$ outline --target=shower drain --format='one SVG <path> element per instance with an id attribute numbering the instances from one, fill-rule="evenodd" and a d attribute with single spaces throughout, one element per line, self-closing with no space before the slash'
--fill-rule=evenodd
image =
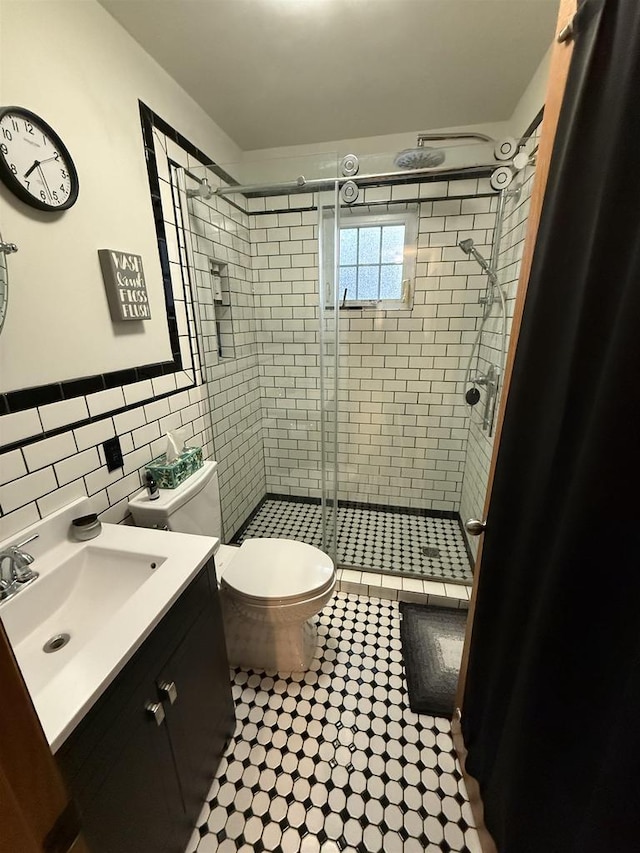
<path id="1" fill-rule="evenodd" d="M 420 549 L 422 555 L 426 557 L 432 558 L 436 558 L 440 556 L 440 552 L 438 548 L 428 546 L 424 546 Z"/>
<path id="2" fill-rule="evenodd" d="M 43 646 L 43 651 L 46 653 L 52 653 L 61 649 L 67 645 L 70 639 L 70 634 L 66 633 L 60 633 L 62 634 L 57 634 L 50 638 Z"/>

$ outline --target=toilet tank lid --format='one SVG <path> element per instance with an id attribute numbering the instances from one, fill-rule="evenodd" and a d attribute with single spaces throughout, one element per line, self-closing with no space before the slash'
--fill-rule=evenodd
<path id="1" fill-rule="evenodd" d="M 159 489 L 160 496 L 154 500 L 150 500 L 146 489 L 142 490 L 129 500 L 129 505 L 133 508 L 140 507 L 148 511 L 153 510 L 164 516 L 170 514 L 179 508 L 196 495 L 210 482 L 217 469 L 218 463 L 214 461 L 205 461 L 201 469 L 189 477 L 175 489 Z"/>
<path id="2" fill-rule="evenodd" d="M 292 598 L 323 589 L 334 575 L 334 563 L 328 555 L 316 547 L 295 540 L 276 538 L 257 538 L 245 540 L 224 573 L 224 582 L 239 592 L 252 597 L 268 599 L 281 599 Z"/>

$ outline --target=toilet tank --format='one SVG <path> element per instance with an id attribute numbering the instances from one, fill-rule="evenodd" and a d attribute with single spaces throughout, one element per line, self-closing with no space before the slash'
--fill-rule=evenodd
<path id="1" fill-rule="evenodd" d="M 222 523 L 217 468 L 217 461 L 205 461 L 201 469 L 175 489 L 159 489 L 160 497 L 150 501 L 146 488 L 129 500 L 129 506 L 136 526 L 167 528 L 172 531 L 194 534 L 222 537 Z"/>

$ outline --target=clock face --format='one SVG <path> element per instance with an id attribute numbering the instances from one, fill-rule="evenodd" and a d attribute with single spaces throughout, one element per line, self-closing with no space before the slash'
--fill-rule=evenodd
<path id="1" fill-rule="evenodd" d="M 60 138 L 46 122 L 30 111 L 19 107 L 0 108 L 0 177 L 13 193 L 27 203 L 39 209 L 49 211 L 66 210 L 74 204 L 78 195 L 78 176 L 69 152 Z"/>

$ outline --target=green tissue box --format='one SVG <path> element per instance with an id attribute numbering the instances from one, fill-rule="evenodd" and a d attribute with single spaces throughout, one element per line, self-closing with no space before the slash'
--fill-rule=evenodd
<path id="1" fill-rule="evenodd" d="M 166 462 L 166 453 L 153 460 L 146 466 L 146 470 L 152 474 L 159 488 L 173 489 L 177 487 L 189 477 L 202 467 L 203 463 L 202 447 L 187 448 L 174 462 Z"/>

